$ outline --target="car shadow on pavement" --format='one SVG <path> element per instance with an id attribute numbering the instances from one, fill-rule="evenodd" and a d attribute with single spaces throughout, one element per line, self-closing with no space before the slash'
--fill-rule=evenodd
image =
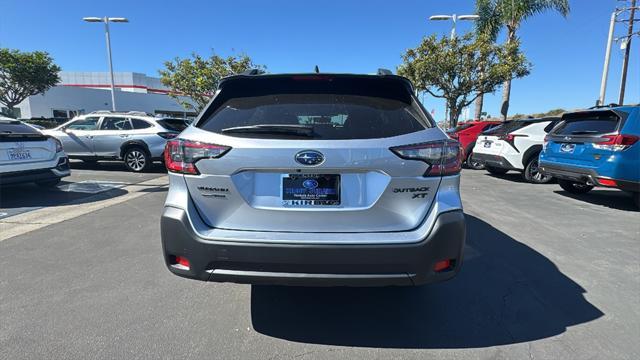
<path id="1" fill-rule="evenodd" d="M 31 208 L 38 208 L 52 206 L 57 206 L 71 203 L 75 204 L 88 203 L 124 195 L 129 192 L 118 187 L 110 187 L 97 183 L 75 183 L 62 181 L 57 187 L 49 188 L 43 188 L 39 187 L 34 184 L 25 184 L 3 187 L 0 191 L 0 209 L 16 209 L 21 208 L 27 210 L 34 210 Z M 125 185 L 118 185 L 122 187 Z"/>
<path id="2" fill-rule="evenodd" d="M 579 201 L 583 201 L 591 204 L 608 207 L 614 209 L 628 211 L 639 211 L 634 202 L 632 195 L 619 190 L 595 190 L 595 189 L 585 194 L 573 194 L 563 190 L 553 191 L 557 194 L 571 198 Z"/>
<path id="3" fill-rule="evenodd" d="M 122 161 L 110 161 L 88 162 L 81 161 L 75 160 L 71 160 L 70 165 L 71 169 L 85 170 L 104 171 L 116 171 L 127 172 L 130 170 L 127 169 Z M 168 172 L 167 171 L 164 165 L 159 162 L 155 162 L 141 173 L 156 173 L 160 174 Z"/>
<path id="4" fill-rule="evenodd" d="M 473 216 L 467 215 L 468 238 L 463 269 L 457 277 L 447 282 L 412 288 L 318 288 L 259 286 L 252 286 L 251 309 L 252 323 L 255 330 L 265 335 L 297 342 L 350 346 L 389 348 L 477 348 L 524 342 L 550 337 L 563 333 L 568 327 L 588 322 L 600 317 L 604 314 L 585 299 L 583 288 L 566 276 L 546 257 Z"/>

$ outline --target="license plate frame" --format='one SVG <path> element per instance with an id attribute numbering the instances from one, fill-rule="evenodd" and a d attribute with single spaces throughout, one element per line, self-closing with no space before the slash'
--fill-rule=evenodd
<path id="1" fill-rule="evenodd" d="M 13 149 L 8 149 L 7 152 L 8 160 L 12 161 L 31 160 L 32 158 L 30 151 L 31 150 L 25 149 L 19 149 L 11 148 Z"/>
<path id="2" fill-rule="evenodd" d="M 282 205 L 289 207 L 312 207 L 337 206 L 341 204 L 341 178 L 340 174 L 281 174 L 280 195 Z"/>
<path id="3" fill-rule="evenodd" d="M 575 150 L 575 145 L 577 144 L 569 143 L 563 143 L 561 144 L 560 145 L 560 152 L 564 153 L 568 153 L 570 154 L 574 152 Z"/>

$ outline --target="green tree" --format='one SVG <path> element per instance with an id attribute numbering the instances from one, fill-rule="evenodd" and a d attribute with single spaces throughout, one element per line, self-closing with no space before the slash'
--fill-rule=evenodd
<path id="1" fill-rule="evenodd" d="M 14 107 L 30 96 L 42 93 L 58 83 L 60 80 L 58 74 L 61 69 L 53 63 L 53 60 L 48 53 L 39 51 L 31 52 L 22 52 L 5 48 L 0 48 L 0 103 L 3 103 L 8 109 L 9 115 L 13 115 L 13 111 Z"/>
<path id="2" fill-rule="evenodd" d="M 480 33 L 485 34 L 495 41 L 501 29 L 505 26 L 507 33 L 506 44 L 518 42 L 517 31 L 523 22 L 531 16 L 551 10 L 559 12 L 563 17 L 567 16 L 570 10 L 568 0 L 476 0 L 476 9 L 477 13 L 480 17 L 477 22 L 477 28 Z M 502 120 L 506 120 L 508 112 L 511 88 L 511 79 L 507 79 L 503 85 L 503 96 L 501 108 Z"/>
<path id="3" fill-rule="evenodd" d="M 254 64 L 250 57 L 244 54 L 234 56 L 222 57 L 212 53 L 210 57 L 205 58 L 193 52 L 191 58 L 182 59 L 177 57 L 172 61 L 164 62 L 165 69 L 159 71 L 161 78 L 161 82 L 172 90 L 169 95 L 177 100 L 183 107 L 200 112 L 206 105 L 217 89 L 221 79 L 225 77 L 243 72 L 250 69 L 258 69 L 264 71 L 264 66 Z M 184 98 L 189 97 L 192 101 Z"/>
<path id="4" fill-rule="evenodd" d="M 520 53 L 517 41 L 504 45 L 496 45 L 486 37 L 469 34 L 464 36 L 451 39 L 445 35 L 439 39 L 434 35 L 424 38 L 416 48 L 409 49 L 402 55 L 403 63 L 398 68 L 398 74 L 409 78 L 414 84 L 418 91 L 425 91 L 435 97 L 444 98 L 449 110 L 449 126 L 456 126 L 461 110 L 473 102 L 480 93 L 492 93 L 506 80 L 528 75 L 530 66 L 525 57 Z"/>

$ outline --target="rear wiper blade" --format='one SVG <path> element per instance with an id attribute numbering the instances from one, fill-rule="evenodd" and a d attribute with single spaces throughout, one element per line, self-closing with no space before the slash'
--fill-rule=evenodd
<path id="1" fill-rule="evenodd" d="M 249 133 L 272 134 L 279 134 L 312 137 L 315 135 L 312 126 L 306 125 L 272 125 L 264 124 L 262 125 L 242 126 L 227 128 L 221 130 L 222 133 Z"/>

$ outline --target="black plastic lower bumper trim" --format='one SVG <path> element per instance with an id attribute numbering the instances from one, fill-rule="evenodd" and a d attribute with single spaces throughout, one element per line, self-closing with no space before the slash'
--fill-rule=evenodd
<path id="1" fill-rule="evenodd" d="M 464 214 L 460 211 L 447 212 L 439 215 L 429 235 L 422 241 L 410 244 L 318 245 L 215 241 L 202 239 L 195 234 L 184 210 L 166 206 L 161 221 L 161 235 L 165 261 L 169 270 L 179 276 L 206 281 L 307 286 L 366 286 L 417 285 L 446 280 L 455 276 L 461 268 L 466 232 Z M 451 267 L 441 272 L 433 271 L 436 261 L 452 259 Z M 189 269 L 172 264 L 177 255 L 189 259 Z"/>

